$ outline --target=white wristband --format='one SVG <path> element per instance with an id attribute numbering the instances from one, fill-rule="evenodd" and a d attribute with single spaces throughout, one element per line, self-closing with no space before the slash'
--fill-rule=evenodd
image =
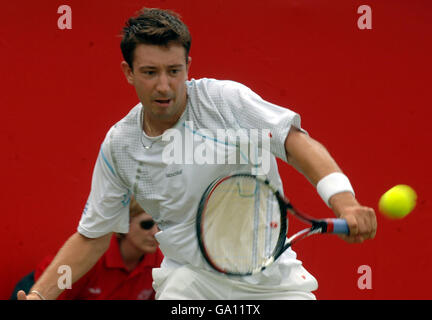
<path id="1" fill-rule="evenodd" d="M 330 207 L 329 200 L 333 195 L 344 192 L 350 192 L 355 195 L 354 191 L 349 180 L 347 176 L 342 173 L 338 172 L 334 172 L 326 176 L 319 181 L 317 185 L 317 191 L 325 203 Z"/>

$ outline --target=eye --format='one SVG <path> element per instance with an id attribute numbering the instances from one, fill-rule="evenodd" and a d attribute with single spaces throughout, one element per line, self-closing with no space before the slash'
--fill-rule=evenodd
<path id="1" fill-rule="evenodd" d="M 181 71 L 178 69 L 173 69 L 169 71 L 171 72 L 171 74 L 175 75 L 179 73 Z"/>
<path id="2" fill-rule="evenodd" d="M 143 75 L 144 74 L 148 76 L 151 76 L 155 74 L 155 71 L 143 71 Z"/>

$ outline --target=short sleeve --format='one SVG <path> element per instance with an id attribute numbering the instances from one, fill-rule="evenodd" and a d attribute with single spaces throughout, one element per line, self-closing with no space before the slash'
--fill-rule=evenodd
<path id="1" fill-rule="evenodd" d="M 129 230 L 129 208 L 131 193 L 129 189 L 122 184 L 114 168 L 110 150 L 109 132 L 100 149 L 94 169 L 92 179 L 91 190 L 78 226 L 78 232 L 83 235 L 89 238 L 95 238 L 100 237 L 111 232 L 122 233 L 127 233 Z"/>
<path id="2" fill-rule="evenodd" d="M 282 160 L 287 161 L 285 147 L 285 141 L 291 127 L 293 126 L 305 132 L 301 127 L 301 120 L 300 115 L 290 110 L 263 100 L 260 96 L 247 87 L 239 83 L 231 81 L 225 81 L 221 91 L 221 98 L 224 99 L 226 105 L 231 108 L 235 118 L 241 128 L 249 129 L 268 130 L 270 138 L 270 149 L 271 153 Z"/>

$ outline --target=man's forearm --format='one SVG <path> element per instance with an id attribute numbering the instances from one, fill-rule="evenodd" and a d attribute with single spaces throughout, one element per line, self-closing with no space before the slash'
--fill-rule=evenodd
<path id="1" fill-rule="evenodd" d="M 341 170 L 335 161 L 324 146 L 307 135 L 294 128 L 292 128 L 285 142 L 285 147 L 287 154 L 288 163 L 292 165 L 296 170 L 300 172 L 315 186 L 322 178 L 331 173 L 336 172 L 341 172 Z"/>
<path id="2" fill-rule="evenodd" d="M 67 240 L 51 263 L 46 269 L 30 291 L 35 290 L 41 294 L 45 299 L 56 299 L 64 289 L 59 288 L 58 283 L 59 276 L 58 271 L 59 266 L 64 265 L 69 266 L 72 272 L 71 277 L 72 277 L 71 282 L 73 283 L 79 279 L 92 268 L 109 246 L 111 235 L 111 233 L 96 239 L 90 239 L 83 236 L 78 233 L 75 233 Z"/>
<path id="3" fill-rule="evenodd" d="M 324 146 L 307 135 L 301 132 L 296 129 L 292 129 L 288 135 L 285 144 L 288 162 L 292 165 L 299 171 L 315 186 L 319 183 L 325 183 L 321 187 L 321 191 L 324 191 L 322 198 L 332 209 L 336 216 L 345 219 L 348 224 L 350 232 L 349 236 L 340 236 L 349 243 L 360 243 L 367 239 L 371 239 L 375 237 L 377 226 L 376 215 L 372 208 L 361 206 L 357 201 L 352 192 L 345 192 L 352 189 L 350 183 L 342 177 L 342 187 L 339 185 L 340 192 L 333 187 L 341 182 L 339 174 L 338 183 L 332 182 L 332 185 L 326 185 L 324 179 L 333 173 L 341 172 L 339 167 Z"/>

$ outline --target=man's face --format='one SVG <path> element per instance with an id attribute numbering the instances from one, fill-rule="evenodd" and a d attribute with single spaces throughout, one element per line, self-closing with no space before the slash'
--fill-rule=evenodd
<path id="1" fill-rule="evenodd" d="M 145 254 L 155 252 L 158 246 L 158 243 L 154 235 L 159 231 L 157 226 L 155 223 L 150 229 L 143 229 L 140 224 L 145 221 L 146 222 L 152 221 L 152 217 L 146 213 L 143 212 L 131 218 L 129 231 L 123 241 L 127 241 L 133 247 Z"/>
<path id="2" fill-rule="evenodd" d="M 185 82 L 188 77 L 188 73 L 191 57 L 188 58 L 188 63 L 186 63 L 185 50 L 182 46 L 173 44 L 166 47 L 154 45 L 139 44 L 134 51 L 133 72 L 129 67 L 126 62 L 122 62 L 122 67 L 128 82 L 134 86 L 138 97 L 144 107 L 146 113 L 150 118 L 165 121 L 176 120 L 182 113 L 186 105 L 186 86 Z"/>

